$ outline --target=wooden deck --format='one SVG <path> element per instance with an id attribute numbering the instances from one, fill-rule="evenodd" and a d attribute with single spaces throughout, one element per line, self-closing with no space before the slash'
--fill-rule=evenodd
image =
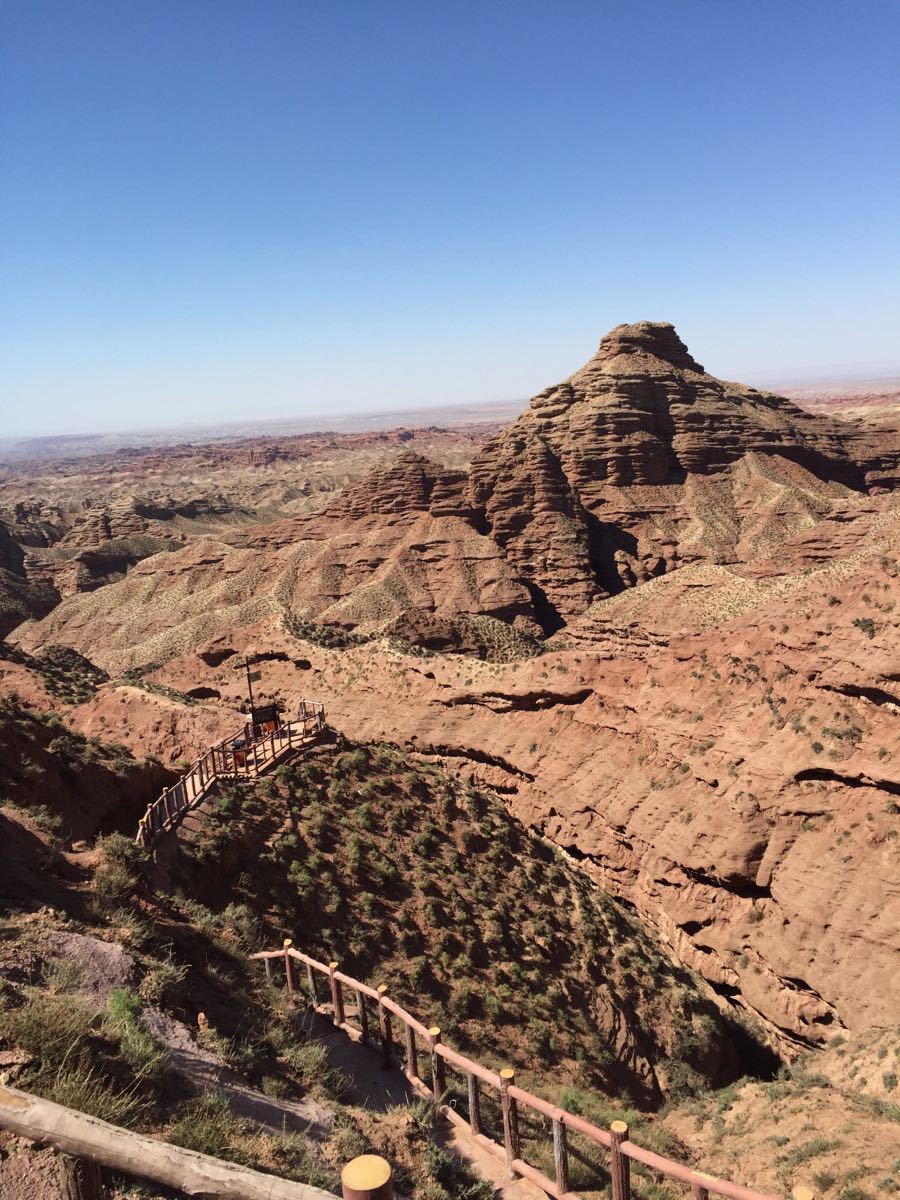
<path id="1" fill-rule="evenodd" d="M 319 739 L 325 727 L 324 705 L 301 702 L 296 719 L 283 723 L 271 732 L 254 738 L 250 724 L 208 749 L 172 787 L 165 789 L 160 797 L 149 805 L 139 824 L 135 841 L 146 849 L 152 850 L 160 837 L 178 826 L 184 815 L 201 804 L 218 783 L 230 781 L 243 781 L 255 779 Z"/>

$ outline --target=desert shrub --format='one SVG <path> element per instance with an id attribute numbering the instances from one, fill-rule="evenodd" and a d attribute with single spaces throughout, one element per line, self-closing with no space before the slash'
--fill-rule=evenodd
<path id="1" fill-rule="evenodd" d="M 329 1138 L 329 1147 L 338 1162 L 348 1162 L 354 1158 L 371 1151 L 371 1147 L 357 1126 L 345 1114 L 340 1114 L 336 1120 Z"/>
<path id="2" fill-rule="evenodd" d="M 334 771 L 338 776 L 343 777 L 354 775 L 359 776 L 365 772 L 369 764 L 368 756 L 363 749 L 358 748 L 339 755 L 334 764 Z"/>
<path id="3" fill-rule="evenodd" d="M 187 968 L 168 959 L 155 961 L 147 970 L 138 988 L 139 995 L 146 1002 L 156 1005 L 175 1002 L 187 974 Z"/>
<path id="4" fill-rule="evenodd" d="M 111 1043 L 103 1043 L 96 1012 L 82 999 L 72 994 L 50 992 L 34 988 L 26 991 L 19 1006 L 0 1012 L 0 1036 L 30 1054 L 34 1060 L 23 1078 L 24 1086 L 51 1101 L 124 1126 L 135 1126 L 145 1122 L 153 1110 L 155 1098 L 152 1089 L 144 1088 L 144 1080 L 152 1071 L 131 1073 L 127 1082 L 117 1075 L 115 1054 L 122 1040 L 115 1034 Z M 136 1042 L 130 1046 L 136 1062 L 141 1056 Z"/>
<path id="5" fill-rule="evenodd" d="M 839 1140 L 817 1137 L 808 1142 L 794 1147 L 777 1158 L 778 1164 L 788 1170 L 841 1147 L 843 1143 Z"/>
<path id="6" fill-rule="evenodd" d="M 262 938 L 262 923 L 260 919 L 247 904 L 233 903 L 228 904 L 221 915 L 221 921 L 225 928 L 234 935 L 240 945 L 247 950 L 256 950 Z"/>
<path id="7" fill-rule="evenodd" d="M 37 989 L 28 989 L 20 1006 L 0 1012 L 0 1034 L 8 1041 L 30 1054 L 42 1065 L 56 1067 L 84 1043 L 91 1029 L 95 1015 L 84 1001 L 74 996 L 55 994 Z"/>
<path id="8" fill-rule="evenodd" d="M 705 1082 L 700 1074 L 692 1068 L 688 1063 L 676 1058 L 668 1058 L 662 1063 L 668 1079 L 668 1094 L 675 1100 L 685 1099 L 697 1094 L 705 1089 Z"/>
<path id="9" fill-rule="evenodd" d="M 168 1064 L 168 1054 L 139 1022 L 143 1006 L 142 1000 L 125 989 L 113 989 L 107 999 L 107 1030 L 118 1040 L 121 1056 L 138 1076 L 152 1079 L 160 1076 Z"/>
<path id="10" fill-rule="evenodd" d="M 230 1111 L 225 1095 L 220 1092 L 205 1092 L 182 1103 L 176 1111 L 175 1118 L 166 1131 L 167 1140 L 182 1147 L 244 1165 L 251 1165 L 253 1160 L 237 1143 L 251 1131 L 249 1125 Z"/>
<path id="11" fill-rule="evenodd" d="M 282 1052 L 282 1056 L 291 1069 L 292 1073 L 308 1090 L 316 1093 L 327 1099 L 338 1100 L 345 1099 L 349 1093 L 350 1083 L 344 1072 L 329 1061 L 327 1049 L 324 1043 L 313 1040 L 293 1040 L 286 1045 Z"/>
<path id="12" fill-rule="evenodd" d="M 119 833 L 114 833 L 99 840 L 100 861 L 95 871 L 93 883 L 94 889 L 102 903 L 109 906 L 120 905 L 131 899 L 140 881 L 142 869 L 147 857 L 146 852 L 131 839 Z"/>
<path id="13" fill-rule="evenodd" d="M 136 1084 L 123 1088 L 83 1060 L 79 1060 L 42 1078 L 39 1085 L 40 1095 L 48 1101 L 83 1112 L 115 1125 L 134 1128 L 144 1125 L 153 1112 L 153 1099 L 148 1095 L 142 1094 Z"/>

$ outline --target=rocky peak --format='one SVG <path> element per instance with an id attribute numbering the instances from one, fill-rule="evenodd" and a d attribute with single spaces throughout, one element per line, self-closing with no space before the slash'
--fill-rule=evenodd
<path id="1" fill-rule="evenodd" d="M 634 324 L 620 324 L 603 337 L 598 350 L 592 361 L 603 363 L 619 357 L 641 355 L 658 359 L 678 368 L 704 374 L 704 368 L 694 360 L 672 324 L 667 322 L 640 321 Z"/>
<path id="2" fill-rule="evenodd" d="M 868 461 L 846 426 L 803 412 L 787 399 L 713 377 L 693 358 L 671 323 L 644 321 L 616 326 L 601 341 L 597 353 L 569 378 L 534 397 L 529 410 L 482 447 L 464 476 L 407 449 L 345 492 L 326 512 L 330 519 L 362 518 L 392 527 L 422 517 L 464 519 L 476 534 L 488 538 L 530 594 L 538 622 L 548 634 L 587 610 L 591 603 L 696 561 L 737 562 L 784 536 L 784 531 L 813 522 L 851 489 L 864 490 Z"/>

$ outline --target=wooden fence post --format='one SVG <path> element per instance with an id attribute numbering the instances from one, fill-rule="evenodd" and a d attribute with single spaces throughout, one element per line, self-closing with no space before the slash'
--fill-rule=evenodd
<path id="1" fill-rule="evenodd" d="M 566 1194 L 569 1190 L 569 1172 L 566 1136 L 566 1127 L 562 1122 L 554 1118 L 552 1121 L 555 1174 L 556 1183 L 560 1194 Z"/>
<path id="2" fill-rule="evenodd" d="M 316 1008 L 318 1004 L 318 993 L 315 973 L 311 965 L 307 962 L 306 969 L 308 986 L 310 991 L 313 1007 Z"/>
<path id="3" fill-rule="evenodd" d="M 343 1025 L 345 1019 L 340 982 L 336 977 L 335 973 L 339 965 L 337 961 L 333 961 L 328 964 L 330 985 L 333 1013 L 333 1023 L 337 1026 Z"/>
<path id="4" fill-rule="evenodd" d="M 696 1182 L 692 1184 L 691 1194 L 692 1200 L 709 1200 L 709 1191 L 701 1182 Z M 711 1181 L 715 1178 L 702 1171 L 696 1171 L 693 1173 L 702 1179 Z"/>
<path id="5" fill-rule="evenodd" d="M 107 1190 L 103 1183 L 101 1166 L 93 1161 L 73 1157 L 61 1153 L 58 1157 L 60 1183 L 63 1200 L 106 1200 Z"/>
<path id="6" fill-rule="evenodd" d="M 267 983 L 272 983 L 272 972 L 271 959 L 265 958 L 263 961 L 264 965 Z"/>
<path id="7" fill-rule="evenodd" d="M 469 1121 L 470 1129 L 473 1135 L 478 1135 L 481 1131 L 482 1126 L 481 1117 L 479 1085 L 477 1076 L 471 1071 L 466 1071 L 467 1083 Z"/>
<path id="8" fill-rule="evenodd" d="M 292 939 L 285 939 L 283 944 L 284 946 L 284 958 L 286 977 L 286 986 L 288 991 L 292 993 L 296 991 L 296 979 L 293 961 L 289 953 L 292 943 Z"/>
<path id="9" fill-rule="evenodd" d="M 365 1003 L 365 997 L 361 989 L 356 989 L 356 996 L 357 1014 L 360 1026 L 361 1038 L 362 1042 L 367 1042 L 369 1037 L 368 1022 L 368 1014 Z"/>
<path id="10" fill-rule="evenodd" d="M 621 1143 L 628 1139 L 628 1125 L 623 1121 L 617 1120 L 612 1122 L 610 1130 L 612 1141 L 611 1148 L 611 1168 L 612 1200 L 630 1200 L 630 1162 L 620 1149 Z"/>
<path id="11" fill-rule="evenodd" d="M 412 1078 L 418 1078 L 418 1060 L 415 1031 L 410 1025 L 404 1022 L 406 1069 L 408 1075 Z"/>
<path id="12" fill-rule="evenodd" d="M 446 1084 L 443 1060 L 439 1054 L 437 1048 L 440 1041 L 441 1031 L 438 1026 L 429 1027 L 428 1033 L 431 1052 L 432 1086 L 432 1091 L 435 1104 L 439 1103 L 441 1097 L 446 1089 Z"/>
<path id="13" fill-rule="evenodd" d="M 504 1068 L 499 1072 L 504 1139 L 504 1145 L 506 1153 L 508 1177 L 512 1179 L 517 1177 L 513 1165 L 514 1160 L 519 1157 L 517 1105 L 514 1099 L 509 1096 L 509 1086 L 515 1081 L 515 1071 L 511 1068 Z"/>
<path id="14" fill-rule="evenodd" d="M 392 1064 L 393 1034 L 390 1012 L 383 1006 L 383 999 L 387 990 L 386 985 L 381 984 L 377 989 L 379 999 L 378 1004 L 379 1029 L 380 1033 L 384 1066 L 389 1068 Z"/>
<path id="15" fill-rule="evenodd" d="M 341 1172 L 341 1181 L 343 1200 L 392 1200 L 393 1189 L 390 1165 L 382 1157 L 370 1154 L 360 1156 L 345 1165 Z"/>

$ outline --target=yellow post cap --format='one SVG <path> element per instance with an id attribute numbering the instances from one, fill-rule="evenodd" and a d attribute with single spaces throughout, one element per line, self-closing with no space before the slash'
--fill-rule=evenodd
<path id="1" fill-rule="evenodd" d="M 388 1162 L 380 1156 L 372 1154 L 366 1154 L 357 1157 L 346 1164 L 341 1171 L 341 1181 L 344 1186 L 355 1191 L 367 1191 L 382 1187 L 391 1178 L 391 1168 Z"/>
<path id="2" fill-rule="evenodd" d="M 338 961 L 331 961 L 328 965 L 330 970 L 336 970 L 339 965 Z"/>
<path id="3" fill-rule="evenodd" d="M 428 1033 L 431 1038 L 438 1038 L 441 1033 L 441 1028 L 437 1026 L 433 1026 L 429 1028 Z"/>
<path id="4" fill-rule="evenodd" d="M 508 1067 L 501 1069 L 499 1073 L 501 1079 L 509 1081 L 515 1078 L 515 1069 Z"/>
<path id="5" fill-rule="evenodd" d="M 293 943 L 292 944 L 292 939 L 288 938 L 285 938 L 283 944 L 285 948 L 290 947 Z"/>
<path id="6" fill-rule="evenodd" d="M 814 1200 L 814 1194 L 811 1188 L 801 1185 L 797 1185 L 792 1190 L 792 1194 L 793 1200 Z"/>
<path id="7" fill-rule="evenodd" d="M 615 1120 L 610 1124 L 611 1131 L 618 1133 L 628 1133 L 628 1127 L 627 1123 L 621 1120 Z"/>

